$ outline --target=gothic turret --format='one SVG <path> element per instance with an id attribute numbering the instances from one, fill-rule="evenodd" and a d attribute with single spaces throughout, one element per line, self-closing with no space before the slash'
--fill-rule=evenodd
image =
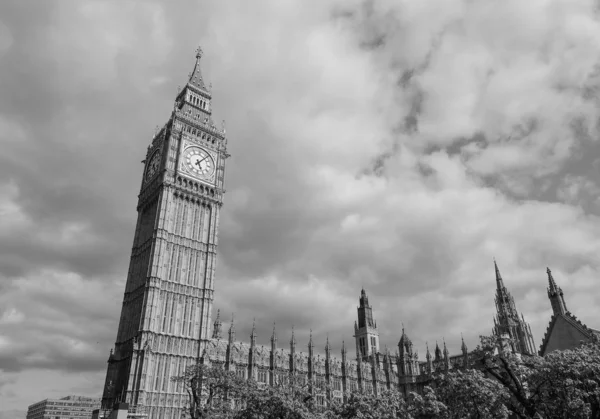
<path id="1" fill-rule="evenodd" d="M 255 320 L 253 320 L 253 324 L 251 333 L 250 338 L 250 344 L 252 348 L 255 348 L 256 346 L 256 335 L 255 324 Z"/>
<path id="2" fill-rule="evenodd" d="M 373 318 L 372 309 L 369 304 L 367 295 L 364 289 L 362 289 L 357 310 L 358 314 L 358 321 L 355 325 L 355 335 L 357 351 L 357 357 L 362 358 L 368 357 L 371 354 L 379 353 L 379 336 L 376 323 Z"/>
<path id="3" fill-rule="evenodd" d="M 438 362 L 442 360 L 442 353 L 436 340 L 435 355 L 435 361 Z"/>
<path id="4" fill-rule="evenodd" d="M 448 350 L 444 338 L 443 345 L 443 350 L 444 364 L 444 368 L 446 371 L 450 369 L 450 365 L 449 352 Z"/>
<path id="5" fill-rule="evenodd" d="M 294 372 L 296 369 L 296 342 L 294 332 L 294 326 L 292 325 L 291 337 L 290 342 L 290 372 Z"/>
<path id="6" fill-rule="evenodd" d="M 463 357 L 463 366 L 464 368 L 468 368 L 469 366 L 468 349 L 461 334 L 461 342 L 462 340 L 461 346 L 461 350 Z"/>
<path id="7" fill-rule="evenodd" d="M 432 356 L 428 347 L 428 343 L 426 341 L 426 369 L 428 374 L 430 375 L 433 373 L 434 369 L 433 367 Z"/>
<path id="8" fill-rule="evenodd" d="M 273 325 L 273 329 L 271 339 L 271 350 L 274 354 L 277 349 L 277 340 L 275 328 L 275 322 Z"/>
<path id="9" fill-rule="evenodd" d="M 497 287 L 495 300 L 497 311 L 497 322 L 495 318 L 494 334 L 499 337 L 506 335 L 510 338 L 510 346 L 513 352 L 530 355 L 535 354 L 535 347 L 532 335 L 528 324 L 524 322 L 524 318 L 518 314 L 513 298 L 505 286 L 495 259 L 494 263 Z"/>
<path id="10" fill-rule="evenodd" d="M 232 314 L 232 316 L 230 326 L 228 333 L 229 339 L 228 338 L 229 345 L 232 345 L 235 340 L 235 335 L 234 318 L 234 314 Z"/>
<path id="11" fill-rule="evenodd" d="M 212 338 L 215 339 L 221 339 L 222 337 L 222 324 L 220 320 L 220 309 L 219 311 L 218 309 L 216 318 L 213 327 L 213 333 Z"/>
<path id="12" fill-rule="evenodd" d="M 547 291 L 551 304 L 554 315 L 566 314 L 568 310 L 567 309 L 562 289 L 556 284 L 552 275 L 551 270 L 547 267 L 547 273 L 548 277 L 549 287 Z"/>

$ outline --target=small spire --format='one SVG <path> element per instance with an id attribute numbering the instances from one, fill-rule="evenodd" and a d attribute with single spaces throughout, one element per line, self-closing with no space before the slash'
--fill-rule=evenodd
<path id="1" fill-rule="evenodd" d="M 328 332 L 326 335 L 326 344 L 325 349 L 328 350 L 329 350 L 330 346 L 328 336 Z"/>
<path id="2" fill-rule="evenodd" d="M 462 343 L 461 346 L 461 350 L 465 353 L 466 353 L 468 349 L 467 348 L 466 344 L 465 344 L 463 335 L 461 332 L 461 339 Z"/>
<path id="3" fill-rule="evenodd" d="M 273 326 L 272 336 L 271 339 L 272 343 L 277 341 L 275 326 L 276 326 L 275 322 L 274 321 Z"/>
<path id="4" fill-rule="evenodd" d="M 345 344 L 344 339 L 342 342 L 342 346 L 341 350 L 342 354 L 345 354 L 346 352 Z"/>

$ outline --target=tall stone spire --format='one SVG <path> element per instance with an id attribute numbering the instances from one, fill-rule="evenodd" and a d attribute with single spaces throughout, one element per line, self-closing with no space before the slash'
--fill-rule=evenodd
<path id="1" fill-rule="evenodd" d="M 548 277 L 549 287 L 547 291 L 551 304 L 554 316 L 561 314 L 564 315 L 568 311 L 565 303 L 562 288 L 558 287 L 552 275 L 551 269 L 547 268 L 547 273 Z"/>
<path id="2" fill-rule="evenodd" d="M 528 324 L 524 322 L 523 315 L 519 316 L 513 297 L 507 289 L 504 284 L 497 265 L 496 261 L 494 260 L 497 287 L 495 301 L 497 312 L 497 321 L 495 321 L 494 334 L 498 337 L 504 339 L 503 336 L 509 337 L 511 342 L 511 348 L 513 352 L 529 355 L 535 354 L 536 352 L 534 347 L 533 338 Z"/>

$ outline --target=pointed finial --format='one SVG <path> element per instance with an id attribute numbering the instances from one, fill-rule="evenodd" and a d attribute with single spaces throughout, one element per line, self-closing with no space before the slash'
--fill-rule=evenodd
<path id="1" fill-rule="evenodd" d="M 223 134 L 226 134 L 225 120 L 222 120 L 222 128 L 221 130 Z"/>
<path id="2" fill-rule="evenodd" d="M 198 46 L 196 50 L 196 58 L 199 59 L 202 57 L 203 53 L 203 52 L 200 46 Z"/>
<path id="3" fill-rule="evenodd" d="M 558 287 L 556 284 L 554 279 L 553 278 L 551 270 L 547 266 L 547 272 L 549 284 L 550 291 L 557 291 Z"/>

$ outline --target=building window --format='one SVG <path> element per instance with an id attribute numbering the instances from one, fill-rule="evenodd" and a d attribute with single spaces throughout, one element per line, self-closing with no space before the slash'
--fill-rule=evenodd
<path id="1" fill-rule="evenodd" d="M 266 383 L 267 381 L 267 372 L 264 370 L 258 370 L 258 382 L 262 383 Z"/>
<path id="2" fill-rule="evenodd" d="M 336 390 L 340 391 L 341 389 L 341 380 L 335 378 L 333 382 L 333 386 L 334 390 Z"/>

